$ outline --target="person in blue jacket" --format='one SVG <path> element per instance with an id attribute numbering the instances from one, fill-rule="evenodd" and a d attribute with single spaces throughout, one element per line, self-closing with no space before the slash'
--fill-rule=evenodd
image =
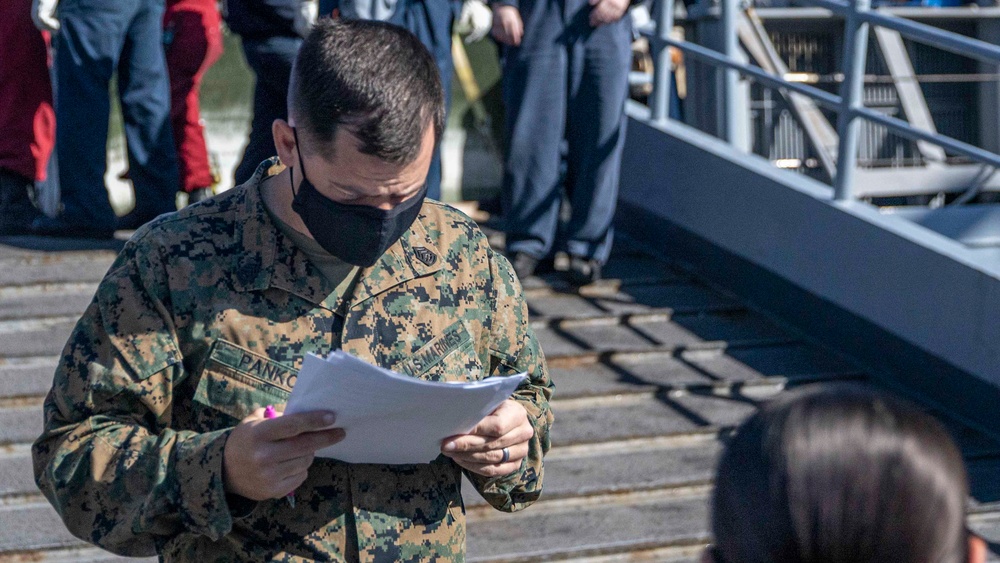
<path id="1" fill-rule="evenodd" d="M 287 120 L 287 92 L 293 63 L 302 41 L 302 35 L 309 29 L 295 23 L 300 18 L 301 0 L 224 0 L 223 14 L 229 29 L 240 36 L 245 57 L 256 78 L 254 90 L 253 113 L 249 138 L 242 158 L 234 174 L 235 185 L 241 185 L 251 178 L 260 163 L 276 154 L 272 133 L 272 125 L 276 119 Z"/>
<path id="2" fill-rule="evenodd" d="M 33 17 L 38 28 L 53 32 L 55 45 L 56 141 L 62 209 L 58 217 L 40 216 L 34 222 L 31 229 L 37 234 L 58 236 L 111 238 L 116 229 L 133 229 L 163 213 L 176 210 L 175 197 L 179 180 L 176 153 L 170 125 L 170 89 L 162 39 L 163 0 L 33 0 Z M 119 219 L 111 206 L 105 183 L 107 142 L 110 111 L 109 84 L 116 73 L 127 147 L 130 177 L 135 190 L 135 209 Z"/>
<path id="3" fill-rule="evenodd" d="M 405 28 L 416 36 L 428 49 L 437 63 L 445 96 L 445 109 L 449 108 L 453 65 L 451 51 L 452 30 L 454 21 L 461 7 L 461 2 L 457 0 L 319 0 L 319 17 L 330 16 L 348 19 L 380 20 Z M 427 178 L 427 197 L 436 200 L 441 199 L 441 170 L 440 147 L 438 145 Z"/>
<path id="4" fill-rule="evenodd" d="M 494 4 L 493 36 L 502 46 L 502 86 L 506 115 L 507 143 L 502 200 L 507 235 L 506 244 L 516 272 L 522 279 L 534 273 L 559 250 L 570 254 L 570 282 L 583 285 L 599 279 L 610 252 L 624 133 L 624 106 L 627 96 L 632 34 L 628 0 L 497 0 Z M 559 213 L 565 197 L 570 209 L 569 219 L 561 222 Z"/>

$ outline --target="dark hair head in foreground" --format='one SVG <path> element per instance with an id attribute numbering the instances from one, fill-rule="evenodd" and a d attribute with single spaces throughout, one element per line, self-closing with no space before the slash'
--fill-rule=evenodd
<path id="1" fill-rule="evenodd" d="M 377 21 L 337 21 L 325 19 L 317 23 L 300 48 L 292 73 L 289 97 L 289 112 L 301 135 L 312 141 L 303 145 L 330 147 L 337 129 L 345 125 L 359 142 L 359 151 L 393 164 L 406 164 L 417 158 L 427 125 L 433 126 L 436 140 L 440 139 L 444 125 L 444 96 L 438 69 L 431 55 L 415 36 L 400 27 Z"/>
<path id="2" fill-rule="evenodd" d="M 717 563 L 957 563 L 969 560 L 969 536 L 965 526 L 968 485 L 963 460 L 948 433 L 938 421 L 908 403 L 854 384 L 801 389 L 766 405 L 742 425 L 720 460 L 713 504 L 712 526 L 715 543 L 712 554 Z M 976 551 L 985 551 L 979 539 Z"/>

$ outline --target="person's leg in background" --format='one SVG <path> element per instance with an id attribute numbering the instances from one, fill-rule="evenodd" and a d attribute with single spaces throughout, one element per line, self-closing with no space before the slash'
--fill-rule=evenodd
<path id="1" fill-rule="evenodd" d="M 39 217 L 33 222 L 32 231 L 44 235 L 110 238 L 116 226 L 117 218 L 111 206 L 104 180 L 106 169 L 106 148 L 110 110 L 109 83 L 115 71 L 130 23 L 136 12 L 134 4 L 110 0 L 103 0 L 97 3 L 77 0 L 62 0 L 59 7 L 60 30 L 55 39 L 55 62 L 58 94 L 55 105 L 57 134 L 56 151 L 59 162 L 59 176 L 61 212 L 57 218 Z"/>
<path id="2" fill-rule="evenodd" d="M 214 0 L 185 0 L 168 6 L 164 18 L 164 41 L 171 88 L 171 122 L 178 159 L 180 178 L 179 188 L 188 194 L 188 203 L 194 203 L 212 195 L 213 177 L 200 112 L 200 88 L 204 74 L 220 57 L 223 49 L 219 14 Z"/>
<path id="3" fill-rule="evenodd" d="M 274 119 L 287 119 L 287 93 L 292 65 L 302 40 L 296 37 L 277 36 L 259 40 L 244 38 L 243 49 L 248 64 L 255 74 L 254 101 L 254 111 L 248 143 L 242 159 L 235 172 L 235 185 L 240 185 L 250 179 L 262 161 L 276 155 L 271 128 Z"/>
<path id="4" fill-rule="evenodd" d="M 35 181 L 45 181 L 48 161 L 54 145 L 55 128 L 52 89 L 48 66 L 48 34 L 40 32 L 32 23 L 30 2 L 14 2 L 0 20 L 0 44 L 4 45 L 5 64 L 0 65 L 0 130 L 3 134 L 0 138 L 0 235 L 13 235 L 28 234 L 30 225 L 41 214 L 32 203 L 29 195 Z"/>
<path id="5" fill-rule="evenodd" d="M 122 229 L 135 229 L 163 213 L 176 211 L 176 193 L 179 182 L 177 158 L 170 121 L 170 87 L 162 41 L 163 3 L 155 0 L 141 0 L 137 11 L 129 26 L 118 67 L 118 85 L 129 163 L 129 172 L 135 192 L 135 208 L 119 220 L 118 227 Z"/>
<path id="6" fill-rule="evenodd" d="M 571 74 L 566 133 L 568 144 L 567 167 L 567 190 L 572 214 L 563 228 L 566 250 L 570 256 L 570 276 L 573 283 L 584 284 L 601 278 L 601 267 L 607 261 L 611 248 L 625 126 L 624 106 L 628 93 L 628 74 L 631 57 L 631 22 L 627 15 L 621 20 L 595 28 L 590 27 L 587 17 L 574 19 L 574 28 L 579 32 L 571 52 Z M 582 5 L 579 14 L 587 15 L 589 11 L 586 1 L 576 0 Z"/>
<path id="7" fill-rule="evenodd" d="M 454 20 L 460 8 L 460 4 L 453 0 L 400 0 L 396 7 L 396 11 L 389 21 L 410 31 L 428 48 L 435 60 L 439 69 L 445 97 L 445 109 L 450 107 L 453 66 L 451 51 L 452 32 Z M 441 199 L 441 148 L 439 144 L 435 152 L 427 178 L 427 197 L 436 200 Z"/>
<path id="8" fill-rule="evenodd" d="M 539 262 L 551 256 L 557 230 L 563 191 L 560 176 L 561 151 L 566 123 L 567 54 L 564 39 L 564 23 L 561 0 L 538 0 L 534 2 L 520 2 L 520 12 L 525 27 L 521 47 L 502 47 L 502 88 L 506 114 L 507 143 L 501 199 L 507 240 L 506 246 L 518 276 L 523 278 L 533 274 Z"/>

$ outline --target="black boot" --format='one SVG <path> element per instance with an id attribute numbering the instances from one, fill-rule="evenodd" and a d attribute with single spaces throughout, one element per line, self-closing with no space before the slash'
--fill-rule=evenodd
<path id="1" fill-rule="evenodd" d="M 567 274 L 568 280 L 572 285 L 579 286 L 589 285 L 602 279 L 602 264 L 597 260 L 573 256 L 570 260 L 570 266 Z"/>
<path id="2" fill-rule="evenodd" d="M 522 281 L 534 275 L 540 260 L 535 257 L 525 253 L 518 252 L 514 254 L 511 261 L 513 268 L 518 279 Z"/>
<path id="3" fill-rule="evenodd" d="M 33 181 L 18 174 L 4 170 L 0 170 L 0 235 L 23 235 L 30 234 L 30 227 L 35 218 L 41 215 L 30 199 L 29 193 L 33 186 Z"/>

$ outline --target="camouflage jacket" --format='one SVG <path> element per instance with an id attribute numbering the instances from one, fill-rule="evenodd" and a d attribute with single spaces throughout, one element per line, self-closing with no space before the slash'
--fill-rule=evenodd
<path id="1" fill-rule="evenodd" d="M 258 189 L 264 166 L 249 183 L 208 202 L 162 217 L 136 232 L 112 266 L 66 345 L 44 408 L 45 430 L 32 448 L 37 483 L 75 536 L 125 556 L 158 554 L 166 561 L 462 561 L 465 553 L 465 521 L 460 468 L 444 455 L 429 464 L 399 466 L 362 465 L 317 458 L 292 508 L 283 499 L 253 503 L 227 498 L 222 475 L 223 449 L 231 428 L 258 406 L 285 403 L 304 355 L 341 348 L 369 362 L 425 379 L 463 380 L 525 372 L 531 376 L 514 396 L 527 410 L 536 434 L 519 472 L 493 480 L 470 474 L 470 480 L 492 506 L 511 512 L 533 503 L 542 491 L 543 457 L 549 445 L 551 383 L 510 263 L 490 249 L 485 237 L 467 217 L 441 203 L 426 201 L 414 226 L 371 267 L 362 270 L 351 296 L 330 295 L 334 287 L 269 220 Z"/>

